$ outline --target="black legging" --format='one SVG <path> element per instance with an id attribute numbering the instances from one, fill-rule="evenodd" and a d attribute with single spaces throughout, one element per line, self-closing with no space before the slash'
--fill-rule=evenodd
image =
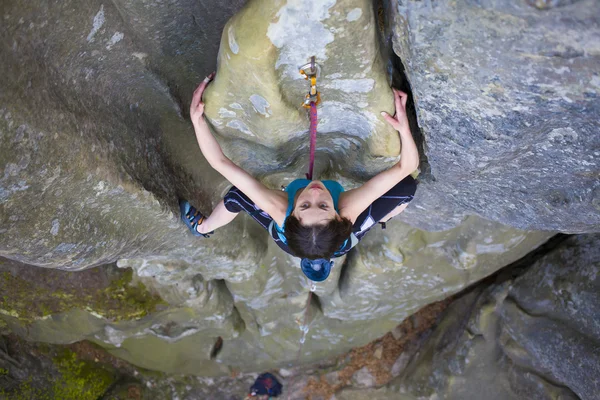
<path id="1" fill-rule="evenodd" d="M 417 184 L 415 180 L 409 175 L 383 195 L 377 199 L 361 213 L 353 225 L 353 232 L 359 240 L 374 226 L 393 210 L 400 205 L 408 203 L 413 199 L 416 191 Z M 241 210 L 246 212 L 263 227 L 268 230 L 272 220 L 271 216 L 259 208 L 242 192 L 234 186 L 228 192 L 224 198 L 224 203 L 227 210 L 234 213 L 239 213 Z M 269 232 L 279 247 L 288 253 L 293 254 L 287 245 L 280 240 L 273 232 Z M 349 243 L 346 249 L 341 249 L 337 254 L 338 257 L 350 251 Z"/>

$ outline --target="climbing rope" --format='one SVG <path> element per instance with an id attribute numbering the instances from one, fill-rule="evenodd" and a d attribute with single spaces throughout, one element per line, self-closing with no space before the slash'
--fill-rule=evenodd
<path id="1" fill-rule="evenodd" d="M 317 110 L 315 102 L 311 102 L 310 105 L 310 147 L 309 166 L 309 170 L 307 174 L 307 179 L 313 180 L 313 172 L 315 157 L 316 142 L 317 128 Z"/>
<path id="2" fill-rule="evenodd" d="M 310 86 L 308 94 L 306 94 L 302 107 L 309 109 L 310 121 L 310 146 L 309 169 L 308 173 L 306 175 L 308 179 L 312 180 L 315 156 L 317 128 L 317 106 L 321 101 L 320 94 L 317 89 L 316 82 L 317 78 L 320 74 L 320 66 L 315 61 L 315 56 L 312 55 L 310 63 L 303 65 L 300 69 L 300 73 L 304 78 L 310 82 Z"/>

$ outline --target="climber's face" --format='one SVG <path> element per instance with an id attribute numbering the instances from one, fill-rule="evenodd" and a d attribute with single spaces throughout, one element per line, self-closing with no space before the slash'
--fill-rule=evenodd
<path id="1" fill-rule="evenodd" d="M 306 187 L 296 193 L 295 206 L 292 214 L 299 220 L 301 224 L 305 226 L 324 225 L 337 216 L 334 206 L 333 198 L 322 182 L 318 181 L 313 181 Z"/>

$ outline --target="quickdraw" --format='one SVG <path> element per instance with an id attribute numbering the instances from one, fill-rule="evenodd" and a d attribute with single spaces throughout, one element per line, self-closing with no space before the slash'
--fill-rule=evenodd
<path id="1" fill-rule="evenodd" d="M 321 101 L 320 94 L 317 90 L 317 79 L 321 74 L 321 68 L 315 61 L 315 56 L 312 56 L 310 62 L 300 67 L 300 73 L 305 79 L 310 81 L 310 87 L 309 92 L 306 96 L 302 106 L 307 109 L 311 108 L 311 103 L 315 103 L 317 106 Z"/>
<path id="2" fill-rule="evenodd" d="M 315 157 L 317 126 L 317 110 L 316 106 L 321 102 L 320 94 L 317 89 L 316 82 L 318 76 L 320 76 L 321 68 L 315 61 L 315 56 L 311 56 L 311 62 L 300 67 L 300 73 L 305 79 L 310 81 L 309 93 L 305 97 L 302 107 L 306 108 L 310 110 L 310 146 L 309 169 L 308 173 L 306 175 L 307 179 L 312 180 Z"/>

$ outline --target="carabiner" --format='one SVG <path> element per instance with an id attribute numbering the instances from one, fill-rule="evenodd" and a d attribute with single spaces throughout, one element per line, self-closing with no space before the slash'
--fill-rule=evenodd
<path id="1" fill-rule="evenodd" d="M 316 83 L 317 77 L 321 76 L 321 68 L 315 61 L 315 56 L 312 56 L 310 62 L 299 67 L 300 73 L 305 79 L 310 81 L 310 86 L 309 93 L 305 97 L 305 99 L 302 105 L 305 108 L 310 108 L 311 101 L 318 105 L 321 101 L 320 94 L 317 90 Z"/>

